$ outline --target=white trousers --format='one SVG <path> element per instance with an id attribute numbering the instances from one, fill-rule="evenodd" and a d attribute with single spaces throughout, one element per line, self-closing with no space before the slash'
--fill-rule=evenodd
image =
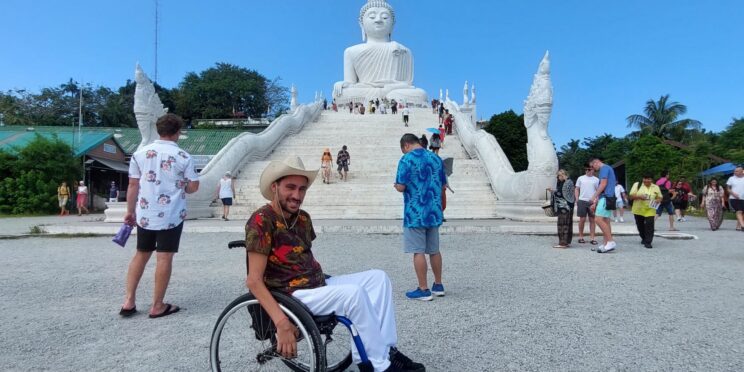
<path id="1" fill-rule="evenodd" d="M 313 314 L 322 315 L 333 313 L 349 318 L 355 326 L 363 342 L 368 358 L 376 371 L 383 371 L 389 367 L 389 350 L 397 344 L 397 335 L 391 281 L 385 272 L 380 270 L 370 270 L 363 272 L 338 276 L 334 276 L 326 280 L 326 286 L 312 289 L 294 291 L 293 296 L 306 305 Z M 354 344 L 350 339 L 354 363 L 362 362 Z"/>

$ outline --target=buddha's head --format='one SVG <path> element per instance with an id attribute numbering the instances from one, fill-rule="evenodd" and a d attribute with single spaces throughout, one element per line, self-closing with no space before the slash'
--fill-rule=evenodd
<path id="1" fill-rule="evenodd" d="M 359 21 L 363 36 L 363 40 L 371 39 L 376 41 L 387 40 L 389 41 L 395 21 L 395 16 L 393 8 L 384 0 L 368 0 L 366 4 L 361 8 L 360 12 Z"/>

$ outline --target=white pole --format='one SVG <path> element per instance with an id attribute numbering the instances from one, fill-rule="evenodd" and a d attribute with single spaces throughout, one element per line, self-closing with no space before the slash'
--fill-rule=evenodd
<path id="1" fill-rule="evenodd" d="M 79 108 L 79 112 L 78 135 L 78 146 L 81 145 L 82 140 L 81 137 L 81 133 L 83 122 L 82 112 L 83 98 L 83 86 L 81 82 Z M 85 158 L 86 157 L 82 156 L 83 162 L 82 179 L 85 180 Z"/>

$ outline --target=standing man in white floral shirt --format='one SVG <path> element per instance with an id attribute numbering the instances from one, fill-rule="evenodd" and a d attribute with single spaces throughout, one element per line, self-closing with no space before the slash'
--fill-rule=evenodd
<path id="1" fill-rule="evenodd" d="M 157 251 L 157 259 L 152 306 L 149 311 L 149 318 L 157 318 L 178 312 L 180 307 L 165 303 L 164 298 L 171 274 L 173 256 L 178 250 L 184 221 L 186 217 L 186 194 L 197 192 L 199 185 L 198 175 L 195 170 L 191 156 L 176 145 L 184 122 L 178 115 L 167 114 L 157 120 L 156 126 L 160 139 L 136 151 L 131 158 L 127 194 L 127 212 L 124 218 L 126 223 L 137 226 L 137 249 L 128 269 L 125 300 L 120 311 L 121 317 L 129 317 L 136 313 L 136 293 L 137 287 L 153 251 Z"/>

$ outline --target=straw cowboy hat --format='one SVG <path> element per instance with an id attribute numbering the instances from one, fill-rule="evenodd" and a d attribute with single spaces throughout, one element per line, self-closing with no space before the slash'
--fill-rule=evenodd
<path id="1" fill-rule="evenodd" d="M 274 195 L 271 189 L 272 183 L 281 178 L 292 175 L 297 175 L 306 177 L 308 180 L 308 187 L 313 183 L 318 173 L 319 169 L 311 170 L 306 170 L 302 160 L 297 156 L 289 156 L 281 161 L 271 161 L 264 170 L 261 175 L 259 185 L 262 196 L 268 200 L 272 200 Z"/>

